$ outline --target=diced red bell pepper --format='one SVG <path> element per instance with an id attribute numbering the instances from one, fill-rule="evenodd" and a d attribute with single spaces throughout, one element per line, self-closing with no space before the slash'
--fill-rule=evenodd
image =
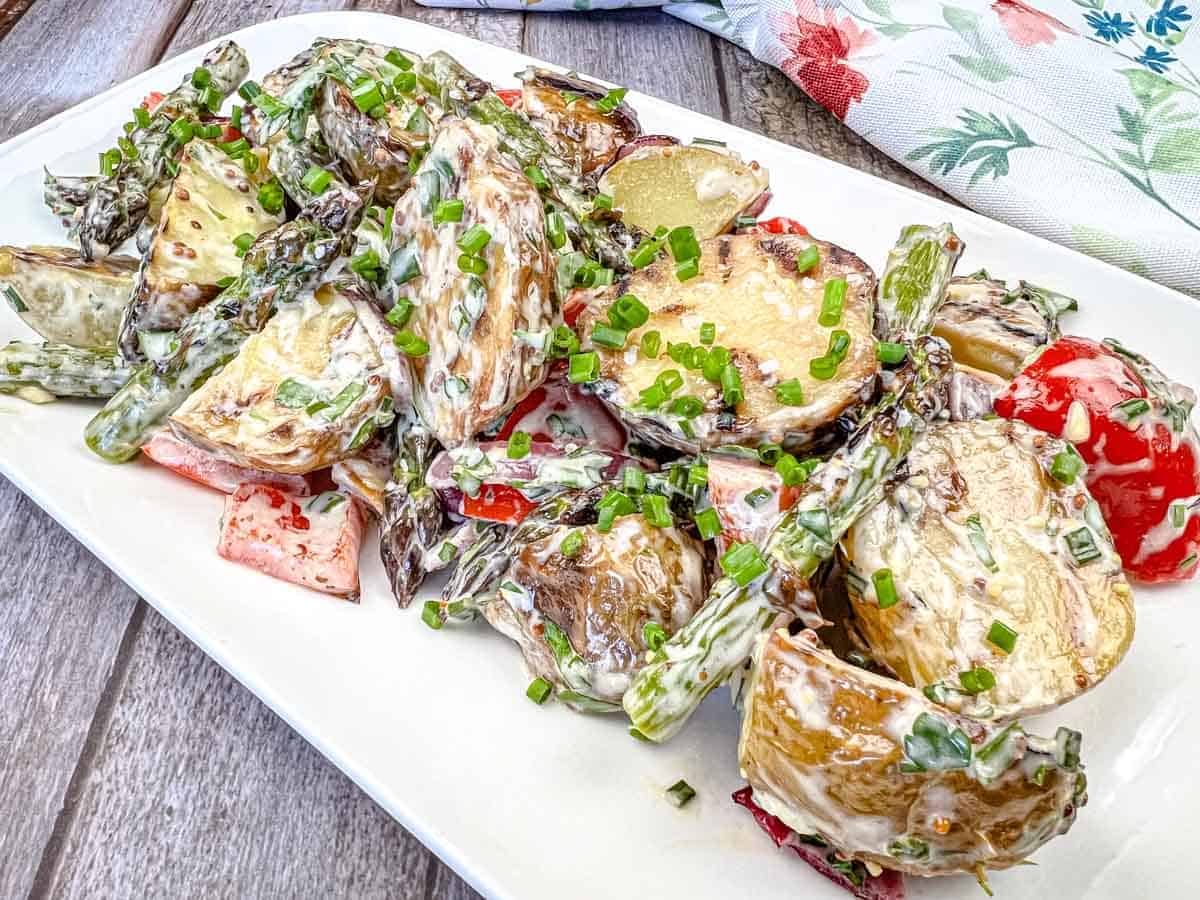
<path id="1" fill-rule="evenodd" d="M 536 508 L 537 504 L 529 500 L 517 489 L 503 484 L 484 484 L 476 497 L 463 496 L 463 513 L 466 517 L 512 525 L 520 522 Z"/>
<path id="2" fill-rule="evenodd" d="M 809 233 L 806 227 L 796 220 L 785 217 L 776 217 L 756 223 L 754 230 L 771 234 L 808 235 Z"/>
<path id="3" fill-rule="evenodd" d="M 510 108 L 515 108 L 522 98 L 522 89 L 501 89 L 495 91 L 496 95 Z"/>

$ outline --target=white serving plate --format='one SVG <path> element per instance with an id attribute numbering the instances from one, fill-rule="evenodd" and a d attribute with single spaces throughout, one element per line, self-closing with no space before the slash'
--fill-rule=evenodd
<path id="1" fill-rule="evenodd" d="M 724 690 L 715 692 L 679 739 L 659 748 L 635 742 L 615 717 L 585 717 L 552 704 L 537 708 L 522 695 L 527 683 L 515 647 L 483 625 L 432 632 L 421 623 L 418 608 L 400 612 L 391 597 L 372 536 L 365 548 L 363 603 L 348 605 L 219 560 L 214 550 L 223 498 L 147 463 L 109 466 L 86 450 L 80 434 L 94 407 L 71 402 L 38 407 L 0 396 L 0 470 L 76 536 L 150 603 L 287 721 L 484 895 L 515 900 L 587 898 L 843 898 L 847 895 L 768 840 L 728 796 L 741 785 L 736 764 L 737 721 Z M 1138 591 L 1138 635 L 1125 662 L 1098 690 L 1035 723 L 1045 734 L 1061 723 L 1083 731 L 1091 801 L 1071 831 L 1036 854 L 1037 865 L 993 874 L 992 886 L 1002 898 L 1154 898 L 1186 896 L 1200 786 L 1194 767 L 1200 731 L 1200 688 L 1193 661 L 1200 649 L 1200 598 L 1194 585 Z M 649 97 L 630 94 L 646 132 L 718 138 L 770 168 L 775 196 L 770 212 L 798 217 L 818 236 L 853 249 L 878 269 L 902 224 L 952 220 L 968 247 L 959 271 L 979 268 L 1052 286 L 1081 298 L 1084 311 L 1069 321 L 1069 330 L 1096 337 L 1114 335 L 1147 352 L 1176 379 L 1200 386 L 1200 305 L 1172 291 L 1054 244 L 848 168 Z M 1 244 L 64 243 L 64 234 L 40 200 L 42 165 L 63 174 L 89 173 L 132 107 L 150 90 L 174 85 L 203 55 L 202 47 L 140 75 L 0 146 Z M 274 20 L 231 35 L 249 52 L 256 78 L 320 36 L 368 38 L 425 53 L 442 48 L 501 86 L 532 59 L 438 29 L 382 14 L 331 12 Z M 969 877 L 908 881 L 912 898 L 980 897 Z M 700 796 L 682 812 L 665 803 L 661 790 L 682 776 Z M 30 336 L 15 315 L 0 312 L 0 341 Z"/>

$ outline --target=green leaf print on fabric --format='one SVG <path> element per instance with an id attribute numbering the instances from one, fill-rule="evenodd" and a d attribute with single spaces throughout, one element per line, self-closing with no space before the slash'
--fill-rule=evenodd
<path id="1" fill-rule="evenodd" d="M 905 156 L 908 161 L 917 161 L 928 157 L 931 170 L 936 174 L 947 175 L 956 168 L 965 167 L 976 164 L 969 181 L 971 186 L 989 173 L 994 180 L 1010 173 L 1008 154 L 1013 150 L 1031 148 L 1037 146 L 1017 123 L 1009 118 L 1006 125 L 996 114 L 984 114 L 965 108 L 958 117 L 963 129 L 934 128 L 925 132 L 940 139 L 916 148 Z"/>

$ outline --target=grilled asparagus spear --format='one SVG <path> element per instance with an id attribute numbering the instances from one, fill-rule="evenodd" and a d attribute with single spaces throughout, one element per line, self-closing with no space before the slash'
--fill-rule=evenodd
<path id="1" fill-rule="evenodd" d="M 0 349 L 0 393 L 15 394 L 26 388 L 37 388 L 59 397 L 106 398 L 113 396 L 129 378 L 131 370 L 113 349 L 86 350 L 55 343 L 37 344 L 15 341 Z"/>
<path id="2" fill-rule="evenodd" d="M 76 208 L 72 234 L 78 237 L 83 258 L 88 261 L 105 255 L 136 231 L 149 212 L 152 194 L 171 179 L 172 158 L 181 141 L 170 130 L 175 121 L 218 110 L 227 95 L 235 89 L 248 73 L 248 61 L 243 49 L 228 40 L 214 48 L 200 65 L 208 76 L 197 78 L 190 72 L 180 86 L 161 100 L 148 124 L 131 132 L 128 138 L 129 144 L 110 173 L 94 179 L 57 178 L 47 173 L 44 190 L 45 201 L 52 211 L 61 216 L 71 207 Z"/>
<path id="3" fill-rule="evenodd" d="M 411 427 L 400 439 L 400 451 L 384 496 L 384 516 L 381 533 L 381 555 L 396 599 L 401 608 L 409 605 L 427 572 L 424 562 L 425 555 L 438 543 L 443 519 L 443 512 L 436 494 L 425 482 L 425 473 L 440 448 L 432 434 L 421 426 Z"/>
<path id="4" fill-rule="evenodd" d="M 260 237 L 246 254 L 242 272 L 233 285 L 189 317 L 177 335 L 177 346 L 165 359 L 140 365 L 126 384 L 85 428 L 86 443 L 94 452 L 112 462 L 126 461 L 135 455 L 153 427 L 161 423 L 218 368 L 235 356 L 245 340 L 261 329 L 277 306 L 289 301 L 321 274 L 342 251 L 344 242 L 364 202 L 351 190 L 330 188 L 294 220 Z"/>
<path id="5" fill-rule="evenodd" d="M 908 344 L 909 363 L 896 372 L 888 393 L 865 418 L 847 444 L 813 472 L 800 499 L 775 528 L 766 544 L 766 561 L 752 546 L 743 550 L 742 562 L 713 586 L 705 606 L 657 652 L 655 659 L 639 673 L 622 701 L 635 727 L 650 740 L 663 741 L 675 734 L 707 694 L 724 681 L 748 658 L 754 639 L 780 615 L 795 614 L 792 596 L 797 581 L 807 580 L 832 553 L 837 542 L 858 516 L 878 500 L 885 477 L 895 470 L 909 450 L 912 440 L 945 405 L 953 361 L 943 341 L 924 337 Z M 884 340 L 901 342 L 929 332 L 963 244 L 949 228 L 906 227 L 880 281 L 876 331 Z"/>

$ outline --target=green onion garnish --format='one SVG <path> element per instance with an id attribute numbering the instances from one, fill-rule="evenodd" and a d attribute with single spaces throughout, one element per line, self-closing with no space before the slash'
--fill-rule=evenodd
<path id="1" fill-rule="evenodd" d="M 179 118 L 172 123 L 168 128 L 168 135 L 179 144 L 186 144 L 192 139 L 194 132 L 194 128 L 192 122 L 185 118 Z"/>
<path id="2" fill-rule="evenodd" d="M 133 109 L 133 113 L 134 119 L 138 128 L 144 128 L 148 127 L 151 121 L 151 115 L 144 107 L 138 106 Z"/>
<path id="3" fill-rule="evenodd" d="M 261 89 L 255 81 L 245 81 L 238 89 L 238 94 L 248 103 L 253 102 L 254 98 L 261 93 Z"/>
<path id="4" fill-rule="evenodd" d="M 782 453 L 775 463 L 775 470 L 781 477 L 785 486 L 797 486 L 804 483 L 808 479 L 809 469 L 805 464 L 800 462 L 791 453 Z"/>
<path id="5" fill-rule="evenodd" d="M 701 254 L 700 247 L 693 226 L 680 226 L 671 230 L 667 236 L 667 241 L 671 254 L 677 263 L 682 263 L 691 259 L 698 259 Z"/>
<path id="6" fill-rule="evenodd" d="M 241 131 L 243 123 L 243 107 L 236 104 L 232 106 L 230 120 L 231 127 L 240 131 Z"/>
<path id="7" fill-rule="evenodd" d="M 559 359 L 566 358 L 580 349 L 580 344 L 577 334 L 568 326 L 564 324 L 556 327 L 552 335 L 547 353 L 548 357 L 552 359 Z"/>
<path id="8" fill-rule="evenodd" d="M 573 383 L 588 383 L 596 381 L 599 377 L 600 371 L 600 362 L 598 354 L 593 351 L 582 353 L 576 353 L 569 357 L 568 366 L 568 382 Z"/>
<path id="9" fill-rule="evenodd" d="M 670 409 L 671 413 L 686 419 L 691 419 L 700 415 L 704 410 L 704 404 L 702 400 L 693 396 L 683 396 L 673 400 Z"/>
<path id="10" fill-rule="evenodd" d="M 393 340 L 396 347 L 410 357 L 423 357 L 429 352 L 428 342 L 410 330 L 404 329 L 395 334 Z"/>
<path id="11" fill-rule="evenodd" d="M 591 334 L 591 339 L 594 344 L 610 349 L 619 350 L 624 348 L 628 337 L 627 331 L 615 328 L 602 323 L 596 323 Z"/>
<path id="12" fill-rule="evenodd" d="M 878 342 L 876 349 L 877 360 L 885 364 L 897 364 L 903 362 L 907 354 L 907 347 L 903 343 L 883 342 Z"/>
<path id="13" fill-rule="evenodd" d="M 609 321 L 616 327 L 631 331 L 646 324 L 650 315 L 648 308 L 635 295 L 627 293 L 619 297 L 608 310 Z"/>
<path id="14" fill-rule="evenodd" d="M 1119 410 L 1125 416 L 1128 421 L 1132 421 L 1150 410 L 1150 404 L 1144 398 L 1133 398 L 1116 405 L 1115 409 Z"/>
<path id="15" fill-rule="evenodd" d="M 694 522 L 703 540 L 710 540 L 721 534 L 723 530 L 718 513 L 714 508 L 708 508 L 694 515 Z"/>
<path id="16" fill-rule="evenodd" d="M 825 284 L 822 305 L 818 320 L 820 325 L 831 328 L 840 322 L 843 314 L 847 282 L 842 278 L 829 280 Z"/>
<path id="17" fill-rule="evenodd" d="M 644 624 L 642 632 L 643 640 L 648 650 L 653 651 L 659 650 L 663 645 L 667 641 L 668 637 L 662 625 L 653 621 L 649 621 Z"/>
<path id="18" fill-rule="evenodd" d="M 643 334 L 640 343 L 640 349 L 642 356 L 648 359 L 657 359 L 661 348 L 661 336 L 659 332 L 654 329 Z"/>
<path id="19" fill-rule="evenodd" d="M 993 620 L 986 637 L 987 641 L 995 646 L 1006 654 L 1012 653 L 1018 636 L 1017 632 L 999 620 Z"/>
<path id="20" fill-rule="evenodd" d="M 676 265 L 676 276 L 678 281 L 683 282 L 699 275 L 700 270 L 699 265 L 699 257 L 687 260 Z"/>
<path id="21" fill-rule="evenodd" d="M 531 682 L 526 691 L 526 696 L 536 704 L 541 705 L 548 699 L 551 694 L 553 689 L 551 684 L 541 677 L 537 677 Z"/>
<path id="22" fill-rule="evenodd" d="M 1052 462 L 1050 475 L 1056 480 L 1065 485 L 1071 485 L 1084 470 L 1084 463 L 1082 459 L 1072 446 L 1068 445 L 1066 449 L 1057 453 Z"/>
<path id="23" fill-rule="evenodd" d="M 393 80 L 393 85 L 396 91 L 403 93 L 411 93 L 416 90 L 417 82 L 417 78 L 415 73 L 411 72 L 400 72 Z"/>
<path id="24" fill-rule="evenodd" d="M 797 255 L 796 264 L 797 273 L 803 274 L 811 270 L 820 263 L 820 256 L 819 251 L 816 245 L 811 245 Z"/>
<path id="25" fill-rule="evenodd" d="M 744 587 L 756 578 L 766 572 L 768 567 L 766 562 L 762 558 L 756 546 L 751 543 L 733 543 L 720 559 L 722 570 L 734 580 L 740 587 Z"/>
<path id="26" fill-rule="evenodd" d="M 302 178 L 301 181 L 306 190 L 316 195 L 322 194 L 330 186 L 332 179 L 332 174 L 328 171 L 313 164 L 306 172 Z"/>
<path id="27" fill-rule="evenodd" d="M 642 512 L 645 519 L 652 525 L 659 528 L 671 527 L 674 523 L 667 498 L 656 494 L 649 494 L 644 497 Z"/>
<path id="28" fill-rule="evenodd" d="M 429 600 L 424 603 L 421 616 L 422 620 L 426 625 L 435 630 L 440 630 L 444 624 L 441 614 L 440 603 L 435 600 Z"/>
<path id="29" fill-rule="evenodd" d="M 230 142 L 223 142 L 219 144 L 220 148 L 232 159 L 241 159 L 247 156 L 252 151 L 249 143 L 244 137 Z"/>
<path id="30" fill-rule="evenodd" d="M 351 89 L 351 97 L 359 111 L 365 113 L 384 103 L 384 98 L 379 83 L 371 79 L 364 79 Z"/>
<path id="31" fill-rule="evenodd" d="M 407 298 L 399 298 L 385 316 L 387 322 L 393 327 L 399 329 L 404 327 L 408 322 L 414 308 L 412 301 Z"/>
<path id="32" fill-rule="evenodd" d="M 656 410 L 669 398 L 661 384 L 656 383 L 639 391 L 639 401 L 638 405 L 650 411 Z"/>
<path id="33" fill-rule="evenodd" d="M 681 808 L 691 801 L 696 795 L 695 790 L 685 781 L 681 779 L 667 789 L 666 796 L 671 803 L 678 808 Z"/>
<path id="34" fill-rule="evenodd" d="M 670 396 L 684 384 L 684 380 L 681 374 L 675 369 L 668 369 L 660 373 L 656 379 L 656 384 L 662 387 L 668 397 Z"/>
<path id="35" fill-rule="evenodd" d="M 557 212 L 552 212 L 546 216 L 546 231 L 547 237 L 553 249 L 560 249 L 566 244 L 567 238 L 567 234 L 564 220 L 561 214 Z"/>
<path id="36" fill-rule="evenodd" d="M 438 225 L 446 223 L 454 223 L 462 221 L 464 209 L 464 201 L 457 199 L 439 201 L 433 212 L 433 224 Z"/>
<path id="37" fill-rule="evenodd" d="M 977 556 L 986 568 L 993 573 L 998 572 L 999 568 L 990 550 L 980 517 L 976 514 L 971 514 L 966 520 L 968 538 Z"/>
<path id="38" fill-rule="evenodd" d="M 278 181 L 274 179 L 260 187 L 257 196 L 259 204 L 268 214 L 277 215 L 283 210 L 285 197 L 281 186 Z"/>
<path id="39" fill-rule="evenodd" d="M 627 93 L 627 88 L 621 87 L 608 91 L 603 98 L 595 102 L 596 108 L 603 113 L 608 114 L 612 112 L 620 105 Z"/>
<path id="40" fill-rule="evenodd" d="M 724 403 L 728 406 L 735 407 L 744 400 L 744 395 L 740 372 L 733 363 L 727 363 L 721 371 L 721 384 Z"/>
<path id="41" fill-rule="evenodd" d="M 720 383 L 722 370 L 731 362 L 731 354 L 727 348 L 717 346 L 709 349 L 701 365 L 701 370 L 706 380 L 715 383 Z"/>
<path id="42" fill-rule="evenodd" d="M 798 406 L 803 405 L 804 401 L 802 385 L 798 379 L 793 378 L 777 385 L 775 391 L 777 400 L 781 405 L 794 406 Z"/>
<path id="43" fill-rule="evenodd" d="M 560 541 L 559 550 L 564 557 L 571 558 L 577 557 L 584 547 L 585 539 L 583 533 L 579 531 L 571 531 Z"/>
<path id="44" fill-rule="evenodd" d="M 369 249 L 352 257 L 349 264 L 350 270 L 356 274 L 373 281 L 378 279 L 379 273 L 380 261 L 376 251 Z"/>
<path id="45" fill-rule="evenodd" d="M 198 89 L 202 89 L 207 87 L 211 84 L 212 76 L 208 69 L 203 67 L 199 67 L 192 71 L 191 80 L 191 84 Z"/>
<path id="46" fill-rule="evenodd" d="M 1185 527 L 1187 520 L 1188 507 L 1182 503 L 1172 503 L 1169 507 L 1169 512 L 1172 526 L 1177 529 L 1181 529 Z"/>
<path id="47" fill-rule="evenodd" d="M 255 235 L 248 233 L 242 233 L 233 239 L 234 246 L 239 257 L 243 257 L 253 244 L 255 240 Z"/>
<path id="48" fill-rule="evenodd" d="M 633 496 L 644 492 L 646 484 L 646 478 L 645 473 L 640 466 L 632 464 L 622 468 L 622 485 L 625 491 Z"/>
<path id="49" fill-rule="evenodd" d="M 457 262 L 459 270 L 467 274 L 480 275 L 486 272 L 488 267 L 487 262 L 482 257 L 470 255 L 464 253 L 459 255 Z"/>
<path id="50" fill-rule="evenodd" d="M 850 336 L 848 332 L 839 329 L 832 332 L 830 336 L 829 346 L 825 356 L 810 360 L 810 375 L 819 380 L 830 380 L 836 373 L 837 369 L 848 353 L 850 342 Z"/>
<path id="51" fill-rule="evenodd" d="M 970 670 L 959 672 L 958 677 L 964 691 L 970 694 L 978 694 L 991 689 L 995 687 L 996 682 L 994 674 L 985 667 L 975 667 Z"/>
<path id="52" fill-rule="evenodd" d="M 1065 535 L 1065 542 L 1076 564 L 1082 566 L 1101 557 L 1101 552 L 1096 544 L 1091 531 L 1086 525 Z"/>
<path id="53" fill-rule="evenodd" d="M 492 239 L 488 230 L 481 225 L 477 224 L 472 226 L 458 238 L 457 245 L 464 254 L 473 255 L 480 253 Z"/>
<path id="54" fill-rule="evenodd" d="M 385 56 L 385 60 L 392 65 L 404 71 L 410 70 L 413 66 L 413 62 L 398 51 L 392 48 Z"/>
<path id="55" fill-rule="evenodd" d="M 640 243 L 630 256 L 630 263 L 633 268 L 638 269 L 643 268 L 652 263 L 657 256 L 660 250 L 662 245 L 660 241 L 652 239 L 647 239 Z"/>
<path id="56" fill-rule="evenodd" d="M 893 575 L 891 570 L 887 568 L 882 568 L 873 573 L 872 578 L 879 609 L 886 609 L 896 605 L 900 599 L 895 585 Z"/>
<path id="57" fill-rule="evenodd" d="M 531 165 L 524 168 L 524 173 L 529 180 L 538 191 L 544 191 L 549 189 L 550 185 L 542 169 L 535 165 Z"/>
<path id="58" fill-rule="evenodd" d="M 699 332 L 699 337 L 700 343 L 707 346 L 711 346 L 715 341 L 715 336 L 716 328 L 715 323 L 710 322 L 706 322 L 701 324 Z"/>
<path id="59" fill-rule="evenodd" d="M 613 198 L 607 194 L 599 193 L 593 198 L 593 204 L 594 208 L 604 210 L 612 210 L 613 206 Z"/>
<path id="60" fill-rule="evenodd" d="M 522 431 L 514 431 L 510 436 L 508 440 L 506 454 L 509 459 L 521 459 L 528 455 L 531 449 L 532 439 L 529 433 Z"/>
<path id="61" fill-rule="evenodd" d="M 759 487 L 743 496 L 743 501 L 752 508 L 757 508 L 772 497 L 771 491 L 765 488 Z"/>

